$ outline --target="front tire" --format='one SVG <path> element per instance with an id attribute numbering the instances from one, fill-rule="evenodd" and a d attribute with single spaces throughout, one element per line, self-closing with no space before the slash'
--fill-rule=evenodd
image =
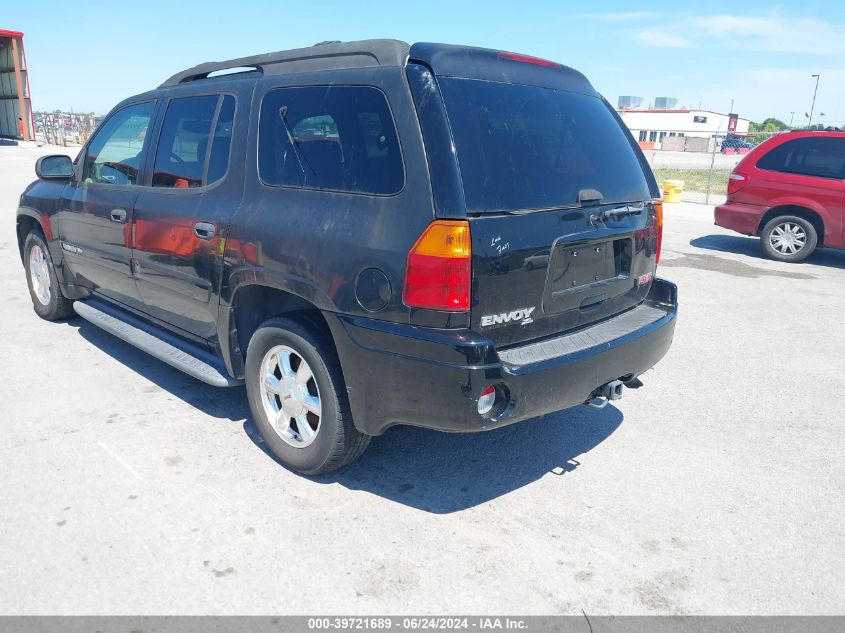
<path id="1" fill-rule="evenodd" d="M 770 258 L 780 261 L 793 263 L 803 261 L 816 249 L 818 239 L 816 230 L 811 223 L 801 217 L 785 215 L 774 218 L 765 225 L 761 234 L 761 244 L 763 252 Z"/>
<path id="2" fill-rule="evenodd" d="M 277 459 L 293 470 L 308 475 L 323 474 L 344 467 L 359 457 L 369 444 L 370 436 L 360 433 L 353 423 L 341 369 L 331 341 L 314 327 L 288 318 L 275 318 L 265 322 L 254 333 L 248 346 L 245 371 L 247 394 L 252 415 L 266 446 Z"/>
<path id="3" fill-rule="evenodd" d="M 73 314 L 72 302 L 63 296 L 59 287 L 55 270 L 46 242 L 38 232 L 34 231 L 28 234 L 24 243 L 24 264 L 26 273 L 27 282 L 35 313 L 43 319 L 50 321 L 65 319 Z"/>

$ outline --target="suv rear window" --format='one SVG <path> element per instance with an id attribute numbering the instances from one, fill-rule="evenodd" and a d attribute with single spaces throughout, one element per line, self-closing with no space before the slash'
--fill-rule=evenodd
<path id="1" fill-rule="evenodd" d="M 821 138 L 802 138 L 789 141 L 777 146 L 758 160 L 757 167 L 761 169 L 827 178 L 840 179 L 845 179 L 845 137 L 841 138 L 819 137 Z"/>
<path id="2" fill-rule="evenodd" d="M 259 126 L 258 168 L 261 180 L 270 185 L 382 195 L 396 194 L 404 187 L 404 170 L 397 134 L 387 100 L 381 91 L 372 87 L 339 86 L 335 87 L 293 87 L 270 90 L 262 101 Z"/>
<path id="3" fill-rule="evenodd" d="M 558 208 L 578 205 L 579 191 L 586 189 L 599 190 L 605 203 L 639 201 L 651 198 L 647 181 L 630 139 L 606 103 L 596 97 L 539 87 L 466 79 L 440 77 L 439 81 L 453 133 L 469 212 L 493 212 Z"/>

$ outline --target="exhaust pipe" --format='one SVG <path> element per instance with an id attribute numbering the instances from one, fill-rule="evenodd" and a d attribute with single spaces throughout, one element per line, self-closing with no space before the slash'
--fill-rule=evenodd
<path id="1" fill-rule="evenodd" d="M 618 400 L 622 398 L 624 383 L 620 380 L 613 380 L 598 388 L 592 397 L 585 403 L 589 406 L 596 409 L 604 409 L 611 400 Z"/>

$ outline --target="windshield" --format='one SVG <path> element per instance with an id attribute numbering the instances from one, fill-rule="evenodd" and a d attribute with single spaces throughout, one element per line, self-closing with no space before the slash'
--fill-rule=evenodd
<path id="1" fill-rule="evenodd" d="M 514 211 L 579 206 L 579 192 L 596 190 L 601 193 L 601 203 L 641 201 L 651 198 L 645 175 L 627 134 L 609 108 L 600 98 L 539 87 L 458 78 L 440 77 L 439 82 L 453 133 L 466 199 L 467 211 L 472 213 Z"/>

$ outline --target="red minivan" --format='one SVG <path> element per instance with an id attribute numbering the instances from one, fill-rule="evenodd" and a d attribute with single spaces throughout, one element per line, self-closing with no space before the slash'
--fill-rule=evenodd
<path id="1" fill-rule="evenodd" d="M 845 249 L 845 131 L 798 131 L 780 134 L 769 139 L 754 149 L 740 161 L 729 177 L 726 203 L 715 208 L 715 224 L 748 235 L 759 235 L 765 255 L 780 261 L 799 262 L 806 258 L 819 246 Z"/>

